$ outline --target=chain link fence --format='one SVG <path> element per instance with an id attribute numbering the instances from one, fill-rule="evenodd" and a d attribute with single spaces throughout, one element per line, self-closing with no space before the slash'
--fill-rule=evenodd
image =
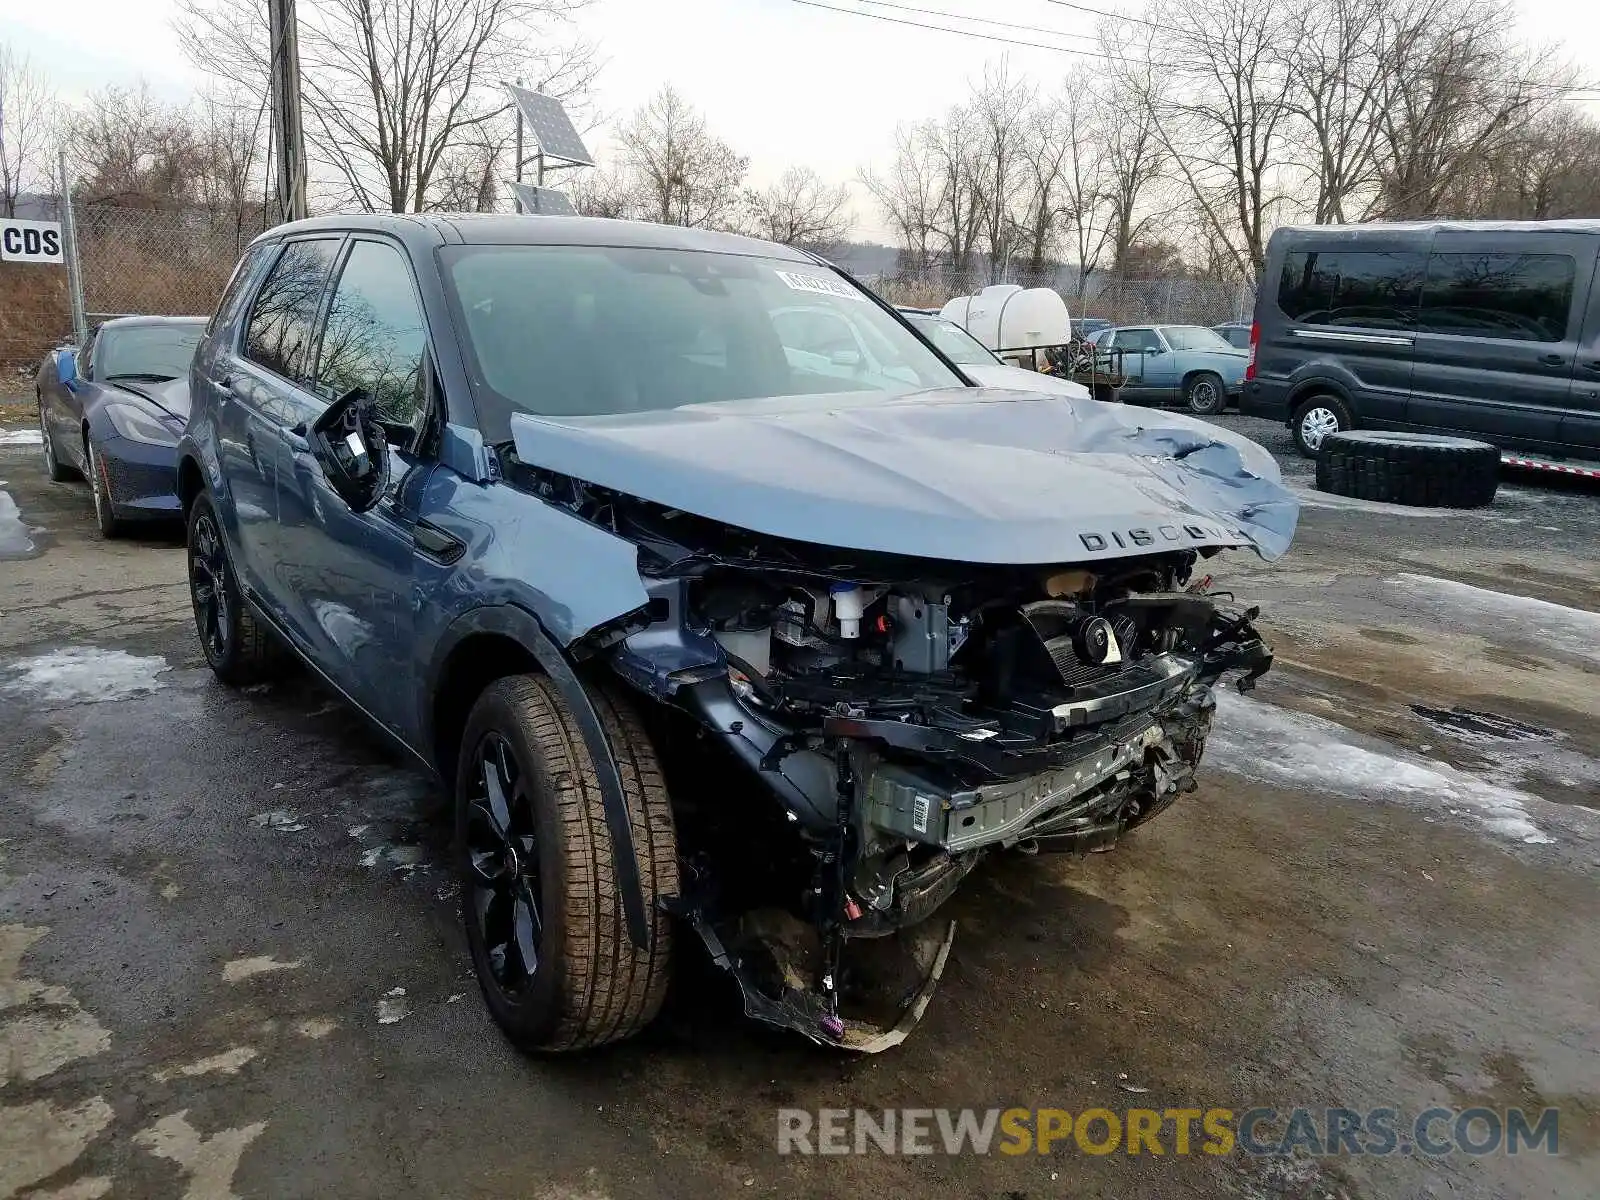
<path id="1" fill-rule="evenodd" d="M 267 227 L 261 211 L 168 210 L 121 208 L 75 201 L 73 207 L 85 313 L 90 323 L 120 315 L 210 315 L 244 247 Z"/>
<path id="2" fill-rule="evenodd" d="M 1061 270 L 1032 279 L 1014 271 L 1009 281 L 1026 287 L 1037 286 L 1052 287 L 1062 294 L 1072 315 L 1107 319 L 1116 324 L 1188 324 L 1208 326 L 1230 322 L 1249 322 L 1254 308 L 1254 288 L 1235 280 L 1198 278 L 1130 279 L 1092 276 L 1080 301 L 1075 271 Z M 954 296 L 974 293 L 986 284 L 984 277 L 937 270 L 922 274 L 882 276 L 873 282 L 873 287 L 893 303 L 915 307 L 938 308 Z"/>

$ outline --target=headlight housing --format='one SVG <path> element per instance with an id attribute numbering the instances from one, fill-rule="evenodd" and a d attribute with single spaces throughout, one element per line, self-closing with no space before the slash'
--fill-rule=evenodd
<path id="1" fill-rule="evenodd" d="M 105 414 L 118 434 L 126 439 L 145 444 L 161 446 L 176 446 L 180 436 L 154 414 L 144 409 L 127 404 L 113 403 L 105 405 Z"/>

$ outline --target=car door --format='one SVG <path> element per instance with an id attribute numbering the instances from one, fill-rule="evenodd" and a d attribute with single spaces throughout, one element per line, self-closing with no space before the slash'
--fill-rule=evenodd
<path id="1" fill-rule="evenodd" d="M 1577 350 L 1571 390 L 1558 434 L 1562 448 L 1600 458 L 1600 263 L 1596 263 L 1596 273 L 1589 286 Z M 1594 254 L 1593 244 L 1585 256 Z"/>
<path id="2" fill-rule="evenodd" d="M 1440 230 L 1429 253 L 1415 342 L 1412 387 L 1405 421 L 1415 426 L 1473 433 L 1500 444 L 1555 443 L 1568 402 L 1579 345 L 1581 315 L 1574 298 L 1586 296 L 1594 264 L 1593 241 L 1578 233 L 1484 230 Z"/>
<path id="3" fill-rule="evenodd" d="M 1182 355 L 1172 347 L 1160 330 L 1156 328 L 1149 331 L 1144 352 L 1143 385 L 1150 397 L 1159 399 L 1162 403 L 1179 398 L 1181 394 Z"/>
<path id="4" fill-rule="evenodd" d="M 302 394 L 311 366 L 316 326 L 327 283 L 343 239 L 336 234 L 286 242 L 255 294 L 236 352 L 221 353 L 207 366 L 213 376 L 207 383 L 215 391 L 218 453 L 228 493 L 221 503 L 223 524 L 229 529 L 236 569 L 258 604 L 279 624 L 285 623 L 298 584 L 292 564 L 285 562 L 279 545 L 277 475 L 289 465 L 280 430 L 299 419 L 295 398 Z"/>
<path id="5" fill-rule="evenodd" d="M 92 378 L 94 351 L 100 333 L 98 326 L 90 335 L 83 347 L 74 353 L 74 374 L 70 386 L 62 384 L 53 372 L 41 390 L 41 401 L 51 440 L 59 462 L 85 472 L 87 467 L 82 430 L 86 401 L 97 388 Z"/>
<path id="6" fill-rule="evenodd" d="M 1123 399 L 1135 401 L 1152 398 L 1154 394 L 1146 379 L 1152 359 L 1160 356 L 1150 354 L 1152 348 L 1160 348 L 1162 344 L 1151 327 L 1130 327 L 1116 330 L 1110 335 L 1111 347 L 1123 351 L 1121 365 L 1126 377 L 1122 392 Z"/>
<path id="7" fill-rule="evenodd" d="M 387 728 L 404 735 L 414 723 L 413 587 L 417 501 L 434 462 L 421 448 L 432 396 L 426 325 L 409 262 L 398 244 L 376 237 L 356 236 L 348 243 L 324 311 L 310 389 L 294 393 L 282 432 L 287 466 L 278 478 L 279 552 L 297 578 L 287 615 L 289 633 L 353 700 Z M 333 401 L 357 389 L 371 394 L 389 437 L 387 484 L 375 505 L 355 512 L 330 484 L 304 436 Z"/>
<path id="8" fill-rule="evenodd" d="M 1300 395 L 1329 391 L 1346 395 L 1358 424 L 1389 426 L 1404 423 L 1411 394 L 1415 333 L 1431 232 L 1398 230 L 1375 235 L 1358 226 L 1296 233 L 1284 251 L 1277 279 L 1264 281 L 1264 294 L 1275 292 L 1262 329 L 1257 358 L 1257 376 Z"/>

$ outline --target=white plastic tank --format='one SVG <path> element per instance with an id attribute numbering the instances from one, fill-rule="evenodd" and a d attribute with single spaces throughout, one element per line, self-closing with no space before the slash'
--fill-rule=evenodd
<path id="1" fill-rule="evenodd" d="M 975 295 L 956 297 L 945 304 L 939 314 L 961 326 L 982 344 L 994 351 L 1026 350 L 1067 344 L 1072 338 L 1067 304 L 1058 293 L 1048 288 L 1025 288 L 1010 284 L 988 286 Z"/>

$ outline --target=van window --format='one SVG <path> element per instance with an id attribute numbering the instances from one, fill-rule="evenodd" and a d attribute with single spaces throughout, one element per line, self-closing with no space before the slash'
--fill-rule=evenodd
<path id="1" fill-rule="evenodd" d="M 1421 327 L 1429 332 L 1554 343 L 1566 337 L 1576 271 L 1575 259 L 1563 254 L 1438 253 L 1430 255 L 1421 309 Z"/>
<path id="2" fill-rule="evenodd" d="M 1285 255 L 1278 291 L 1278 306 L 1289 319 L 1306 324 L 1379 328 L 1414 328 L 1423 285 L 1425 254 L 1411 251 L 1307 251 L 1293 251 Z"/>

